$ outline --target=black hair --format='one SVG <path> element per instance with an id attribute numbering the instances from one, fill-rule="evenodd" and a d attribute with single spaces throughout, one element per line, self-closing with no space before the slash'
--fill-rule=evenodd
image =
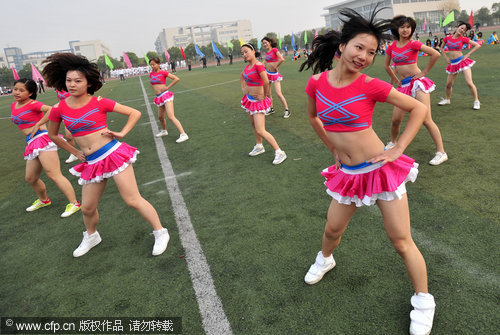
<path id="1" fill-rule="evenodd" d="M 156 57 L 152 58 L 150 61 L 149 59 L 149 63 L 148 66 L 151 62 L 152 61 L 153 61 L 158 64 L 161 64 L 161 62 L 159 58 L 160 57 Z"/>
<path id="2" fill-rule="evenodd" d="M 256 52 L 255 53 L 256 58 L 260 57 L 261 54 L 260 51 L 256 50 L 255 46 L 253 44 L 249 43 L 244 43 L 246 44 L 241 45 L 240 49 L 241 51 L 241 48 L 246 47 Z"/>
<path id="3" fill-rule="evenodd" d="M 391 21 L 391 27 L 390 29 L 392 34 L 397 41 L 400 37 L 398 29 L 407 23 L 409 24 L 411 28 L 411 32 L 410 37 L 412 36 L 415 31 L 416 27 L 416 22 L 412 17 L 408 17 L 403 15 L 399 15 L 394 17 Z"/>
<path id="4" fill-rule="evenodd" d="M 88 61 L 88 59 L 83 56 L 75 55 L 71 53 L 56 53 L 46 58 L 42 64 L 46 64 L 42 72 L 43 77 L 46 78 L 48 86 L 56 88 L 58 90 L 63 90 L 68 91 L 66 87 L 66 76 L 68 71 L 80 71 L 86 78 L 89 86 L 87 92 L 91 95 L 102 87 L 101 77 L 97 65 Z"/>
<path id="5" fill-rule="evenodd" d="M 466 27 L 466 31 L 470 30 L 471 29 L 471 25 L 467 22 L 462 21 L 458 21 L 456 26 L 457 28 L 461 26 L 461 25 L 465 25 Z"/>
<path id="6" fill-rule="evenodd" d="M 36 100 L 37 94 L 37 90 L 38 88 L 36 83 L 34 80 L 25 78 L 20 78 L 14 82 L 14 86 L 18 83 L 20 83 L 24 84 L 28 92 L 31 93 L 29 97 L 30 98 L 34 100 Z"/>
<path id="7" fill-rule="evenodd" d="M 378 5 L 376 5 L 369 18 L 365 18 L 355 11 L 349 8 L 344 8 L 339 11 L 339 14 L 345 17 L 341 19 L 344 24 L 342 28 L 341 32 L 335 31 L 331 31 L 324 35 L 319 35 L 313 40 L 312 47 L 312 52 L 304 63 L 300 67 L 299 71 L 306 70 L 312 67 L 315 74 L 323 71 L 332 69 L 332 62 L 337 52 L 340 55 L 339 45 L 346 44 L 352 39 L 358 35 L 364 33 L 372 35 L 377 39 L 377 52 L 381 41 L 387 40 L 391 37 L 386 33 L 390 28 L 390 20 L 375 20 L 377 13 L 386 8 L 377 9 Z"/>
<path id="8" fill-rule="evenodd" d="M 277 47 L 277 43 L 275 39 L 271 38 L 266 36 L 267 37 L 262 38 L 261 42 L 265 40 L 265 41 L 269 42 L 272 48 L 276 48 Z"/>

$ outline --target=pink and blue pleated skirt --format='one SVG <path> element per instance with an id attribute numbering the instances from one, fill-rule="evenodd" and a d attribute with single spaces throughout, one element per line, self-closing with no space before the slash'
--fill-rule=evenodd
<path id="1" fill-rule="evenodd" d="M 86 162 L 78 164 L 69 170 L 72 174 L 79 177 L 78 183 L 81 185 L 92 183 L 97 183 L 114 176 L 125 170 L 129 165 L 135 162 L 139 153 L 138 149 L 123 142 L 120 142 L 115 139 L 105 145 L 93 153 L 86 157 Z"/>
<path id="2" fill-rule="evenodd" d="M 456 74 L 461 72 L 472 67 L 475 63 L 475 61 L 468 58 L 464 59 L 463 60 L 463 56 L 460 57 L 452 60 L 451 59 L 451 64 L 449 64 L 446 68 L 446 73 L 451 74 Z"/>
<path id="3" fill-rule="evenodd" d="M 377 200 L 391 201 L 397 199 L 401 199 L 406 192 L 405 184 L 409 181 L 414 182 L 418 174 L 418 164 L 411 158 L 405 155 L 403 155 L 396 160 L 383 165 L 380 163 L 370 163 L 366 162 L 355 166 L 348 166 L 343 164 L 338 170 L 335 165 L 327 168 L 321 173 L 325 178 L 326 192 L 340 204 L 350 205 L 354 203 L 357 207 L 374 205 Z"/>
<path id="4" fill-rule="evenodd" d="M 266 71 L 269 82 L 273 83 L 279 81 L 283 80 L 283 76 L 277 71 L 275 72 L 271 72 L 267 70 Z"/>
<path id="5" fill-rule="evenodd" d="M 250 115 L 253 115 L 259 113 L 264 113 L 270 109 L 272 105 L 271 101 L 268 96 L 263 100 L 259 100 L 255 99 L 252 95 L 247 94 L 242 98 L 241 103 L 241 107 L 246 110 L 246 112 L 250 113 Z"/>
<path id="6" fill-rule="evenodd" d="M 429 93 L 435 90 L 435 85 L 433 81 L 425 77 L 417 78 L 419 79 L 413 79 L 412 77 L 408 77 L 401 80 L 401 85 L 397 89 L 397 91 L 416 98 L 416 94 L 418 90 L 420 90 L 426 93 Z"/>
<path id="7" fill-rule="evenodd" d="M 29 134 L 26 138 L 27 143 L 24 154 L 24 160 L 34 160 L 39 156 L 40 152 L 51 151 L 57 151 L 58 149 L 57 145 L 53 142 L 52 142 L 48 136 L 48 130 L 39 130 L 32 138 Z"/>
<path id="8" fill-rule="evenodd" d="M 174 93 L 170 91 L 167 90 L 158 95 L 153 99 L 153 101 L 155 104 L 155 105 L 159 107 L 164 105 L 165 103 L 169 101 L 173 101 L 174 97 Z"/>

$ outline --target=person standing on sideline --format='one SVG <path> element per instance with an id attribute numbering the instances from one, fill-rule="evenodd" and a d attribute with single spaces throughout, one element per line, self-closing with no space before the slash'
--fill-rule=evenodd
<path id="1" fill-rule="evenodd" d="M 43 93 L 45 93 L 44 84 L 43 80 L 40 77 L 38 80 L 38 89 L 39 89 L 38 93 L 42 93 L 43 90 Z"/>
<path id="2" fill-rule="evenodd" d="M 291 113 L 289 111 L 286 99 L 282 93 L 281 88 L 282 75 L 278 71 L 278 67 L 286 60 L 277 48 L 277 42 L 273 39 L 268 37 L 264 37 L 261 41 L 263 46 L 267 50 L 264 63 L 269 82 L 273 84 L 277 95 L 283 104 L 285 109 L 283 118 L 289 118 Z M 271 89 L 269 89 L 269 96 L 271 100 L 271 103 L 273 103 Z M 274 113 L 274 109 L 272 105 L 271 108 L 267 115 Z"/>
<path id="3" fill-rule="evenodd" d="M 151 66 L 152 70 L 149 75 L 151 85 L 156 96 L 154 99 L 154 103 L 158 108 L 158 115 L 162 129 L 159 133 L 154 136 L 159 137 L 168 135 L 166 128 L 166 123 L 165 114 L 176 127 L 179 131 L 180 135 L 176 142 L 181 143 L 189 139 L 188 135 L 186 134 L 180 121 L 175 117 L 173 99 L 174 101 L 174 93 L 168 90 L 180 80 L 178 77 L 166 71 L 160 69 L 160 59 L 157 57 L 151 59 L 149 65 Z M 166 85 L 166 77 L 173 81 L 168 85 Z"/>
<path id="4" fill-rule="evenodd" d="M 94 97 L 93 94 L 102 87 L 99 72 L 96 65 L 88 61 L 85 57 L 67 53 L 57 53 L 48 57 L 44 62 L 43 74 L 50 86 L 60 90 L 68 91 L 70 96 L 55 105 L 50 114 L 49 137 L 62 148 L 78 157 L 83 162 L 70 169 L 71 173 L 79 177 L 79 183 L 82 187 L 82 213 L 86 230 L 80 245 L 73 253 L 73 257 L 81 257 L 102 241 L 97 229 L 100 218 L 97 208 L 109 178 L 113 178 L 120 194 L 126 204 L 139 212 L 144 219 L 152 226 L 155 239 L 152 253 L 154 256 L 162 254 L 166 249 L 170 238 L 167 229 L 163 228 L 158 215 L 153 206 L 141 196 L 136 181 L 133 166 L 139 151 L 126 143 L 118 141 L 131 131 L 142 115 L 139 111 L 106 98 Z M 120 131 L 111 131 L 107 126 L 107 113 L 116 112 L 127 117 L 127 122 Z M 61 121 L 66 127 L 72 134 L 82 150 L 76 149 L 58 136 Z"/>
<path id="5" fill-rule="evenodd" d="M 248 63 L 241 74 L 240 78 L 241 88 L 244 95 L 241 101 L 241 106 L 248 114 L 253 128 L 256 144 L 253 149 L 249 154 L 251 156 L 256 156 L 266 152 L 262 142 L 263 137 L 275 150 L 275 157 L 272 164 L 278 165 L 283 162 L 287 157 L 285 152 L 281 150 L 273 135 L 265 130 L 265 113 L 271 108 L 271 102 L 269 98 L 269 81 L 263 64 L 256 59 L 260 54 L 251 43 L 246 43 L 241 47 L 241 51 L 244 61 Z"/>
<path id="6" fill-rule="evenodd" d="M 448 48 L 448 55 L 444 52 L 441 54 L 449 65 L 445 68 L 448 75 L 446 85 L 446 97 L 437 104 L 441 106 L 450 104 L 451 95 L 454 83 L 460 72 L 464 74 L 465 81 L 469 88 L 474 100 L 473 105 L 473 110 L 480 110 L 480 104 L 477 89 L 472 80 L 472 73 L 471 68 L 476 62 L 469 57 L 481 47 L 478 43 L 464 36 L 471 27 L 469 23 L 459 21 L 456 29 L 453 35 L 447 36 L 442 40 L 441 49 L 444 50 L 445 46 Z M 468 44 L 474 47 L 465 55 L 462 54 L 463 46 Z"/>
<path id="7" fill-rule="evenodd" d="M 32 212 L 44 207 L 51 205 L 51 201 L 48 196 L 45 184 L 40 177 L 42 170 L 51 179 L 66 197 L 69 203 L 60 217 L 66 217 L 70 216 L 79 210 L 81 206 L 79 201 L 77 201 L 73 187 L 67 178 L 62 175 L 60 168 L 60 163 L 57 151 L 58 149 L 57 145 L 49 139 L 46 125 L 51 108 L 36 100 L 37 94 L 37 84 L 31 79 L 22 78 L 14 82 L 13 96 L 15 101 L 11 106 L 11 120 L 16 125 L 26 138 L 27 143 L 24 154 L 26 165 L 25 179 L 30 185 L 38 197 L 26 210 L 28 212 Z"/>
<path id="8" fill-rule="evenodd" d="M 428 112 L 424 104 L 415 99 L 396 90 L 388 83 L 360 73 L 372 63 L 382 41 L 389 37 L 384 34 L 390 27 L 389 20 L 375 20 L 376 14 L 380 11 L 375 8 L 368 19 L 350 9 L 342 9 L 339 13 L 344 24 L 341 32 L 333 30 L 314 39 L 311 53 L 299 70 L 312 67 L 315 74 L 309 80 L 305 89 L 308 96 L 307 109 L 309 120 L 313 128 L 331 152 L 336 163 L 323 171 L 327 192 L 332 198 L 322 239 L 322 246 L 304 278 L 305 282 L 311 285 L 320 281 L 327 272 L 334 268 L 336 264 L 332 254 L 338 246 L 350 220 L 359 206 L 376 204 L 381 211 L 386 232 L 395 249 L 403 259 L 415 292 L 410 301 L 414 308 L 410 314 L 410 334 L 415 335 L 429 334 L 432 327 L 435 305 L 433 296 L 428 293 L 427 272 L 425 260 L 412 239 L 408 203 L 405 186 L 406 181 L 415 181 L 418 172 L 417 165 L 413 159 L 402 154 L 418 132 Z M 376 102 L 385 102 L 410 113 L 406 128 L 393 148 L 384 151 L 384 145 L 372 128 L 372 116 Z M 336 66 L 332 70 L 332 62 L 336 58 Z"/>
<path id="9" fill-rule="evenodd" d="M 228 54 L 229 60 L 229 65 L 232 65 L 233 63 L 233 55 L 231 50 L 230 49 Z"/>
<path id="10" fill-rule="evenodd" d="M 448 157 L 445 151 L 440 131 L 438 127 L 433 120 L 431 113 L 430 94 L 435 88 L 434 82 L 425 77 L 440 58 L 440 53 L 430 46 L 424 45 L 421 42 L 412 40 L 411 38 L 416 28 L 416 21 L 412 18 L 401 15 L 394 17 L 391 21 L 391 31 L 395 40 L 387 48 L 385 59 L 385 70 L 389 75 L 393 84 L 396 83 L 398 86 L 397 90 L 414 98 L 426 105 L 428 109 L 428 113 L 423 123 L 429 132 L 436 146 L 436 153 L 434 158 L 428 163 L 434 165 L 438 165 L 446 161 Z M 387 149 L 392 148 L 395 144 L 399 135 L 401 123 L 406 112 L 396 107 L 393 112 L 391 127 L 391 140 L 386 146 Z M 420 70 L 417 64 L 418 54 L 421 51 L 431 56 L 430 60 L 423 72 Z M 391 60 L 394 66 L 391 68 Z"/>

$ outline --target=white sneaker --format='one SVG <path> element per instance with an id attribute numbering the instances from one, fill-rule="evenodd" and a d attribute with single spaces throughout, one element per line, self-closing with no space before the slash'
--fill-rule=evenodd
<path id="1" fill-rule="evenodd" d="M 166 136 L 168 135 L 168 131 L 166 130 L 161 130 L 160 132 L 155 135 L 155 137 L 161 137 Z"/>
<path id="2" fill-rule="evenodd" d="M 324 257 L 321 251 L 320 251 L 317 256 L 314 264 L 312 264 L 304 279 L 307 284 L 311 285 L 316 283 L 320 281 L 326 273 L 335 267 L 336 263 L 332 254 L 327 258 Z"/>
<path id="3" fill-rule="evenodd" d="M 188 135 L 186 133 L 182 133 L 176 141 L 177 143 L 181 143 L 189 139 Z"/>
<path id="4" fill-rule="evenodd" d="M 385 150 L 388 150 L 392 148 L 397 144 L 391 141 L 387 143 L 385 147 Z"/>
<path id="5" fill-rule="evenodd" d="M 255 145 L 251 152 L 249 152 L 249 156 L 256 156 L 261 154 L 265 152 L 265 147 L 264 149 L 263 145 Z"/>
<path id="6" fill-rule="evenodd" d="M 434 158 L 430 161 L 429 162 L 430 165 L 435 165 L 433 166 L 439 165 L 444 162 L 448 160 L 448 157 L 446 153 L 438 152 L 436 152 L 436 154 Z"/>
<path id="7" fill-rule="evenodd" d="M 441 106 L 445 105 L 449 105 L 451 103 L 449 99 L 444 99 L 444 98 L 437 104 Z"/>
<path id="8" fill-rule="evenodd" d="M 475 100 L 473 104 L 473 109 L 475 110 L 479 110 L 480 108 L 480 102 L 479 100 Z"/>
<path id="9" fill-rule="evenodd" d="M 78 159 L 75 155 L 71 154 L 70 155 L 66 161 L 65 159 L 65 163 L 71 163 L 78 160 Z"/>
<path id="10" fill-rule="evenodd" d="M 167 248 L 168 243 L 170 238 L 168 231 L 166 228 L 162 228 L 162 229 L 157 231 L 153 231 L 153 235 L 155 236 L 155 242 L 152 253 L 153 256 L 161 255 Z"/>
<path id="11" fill-rule="evenodd" d="M 436 304 L 432 295 L 428 293 L 420 293 L 413 295 L 411 299 L 411 304 L 414 308 L 410 313 L 410 317 L 411 321 L 409 331 L 410 335 L 426 335 L 430 334 L 432 328 L 435 309 Z"/>
<path id="12" fill-rule="evenodd" d="M 73 251 L 73 257 L 79 257 L 84 255 L 94 247 L 99 244 L 102 240 L 98 232 L 97 231 L 91 235 L 90 236 L 86 230 L 84 233 L 83 231 L 83 238 L 81 243 L 78 248 Z"/>
<path id="13" fill-rule="evenodd" d="M 272 164 L 277 165 L 283 162 L 287 157 L 287 156 L 285 152 L 281 150 L 282 151 L 276 151 L 275 153 L 275 157 Z"/>
<path id="14" fill-rule="evenodd" d="M 289 110 L 285 110 L 283 118 L 284 117 L 285 118 L 289 118 L 291 114 Z"/>

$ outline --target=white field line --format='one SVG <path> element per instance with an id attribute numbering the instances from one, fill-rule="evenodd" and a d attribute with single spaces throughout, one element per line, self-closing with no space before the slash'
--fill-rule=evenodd
<path id="1" fill-rule="evenodd" d="M 155 180 L 142 184 L 142 186 L 145 186 L 157 183 L 158 182 L 165 181 L 166 178 L 174 178 L 181 177 L 192 174 L 192 172 L 186 172 L 173 176 L 171 176 L 160 179 Z"/>
<path id="2" fill-rule="evenodd" d="M 169 159 L 162 139 L 154 137 L 154 139 L 165 180 L 168 192 L 169 192 L 182 246 L 185 250 L 187 265 L 189 270 L 200 312 L 204 329 L 206 334 L 213 335 L 232 334 L 231 327 L 223 309 L 221 301 L 216 292 L 215 287 L 207 261 L 195 232 L 185 203 L 177 182 L 171 163 Z M 158 133 L 158 127 L 154 116 L 141 78 L 139 78 L 151 125 L 153 134 Z"/>

